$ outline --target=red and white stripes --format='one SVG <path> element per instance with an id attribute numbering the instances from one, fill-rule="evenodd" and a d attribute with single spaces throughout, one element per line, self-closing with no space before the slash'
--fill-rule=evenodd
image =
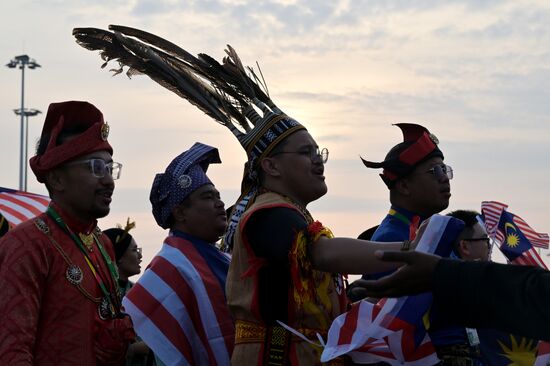
<path id="1" fill-rule="evenodd" d="M 123 300 L 124 309 L 131 316 L 136 332 L 162 361 L 167 365 L 230 365 L 230 351 L 233 347 L 233 324 L 226 303 L 224 293 L 206 261 L 190 243 L 183 239 L 171 236 L 165 242 L 161 250 L 151 263 L 149 267 Z"/>
<path id="2" fill-rule="evenodd" d="M 49 197 L 44 196 L 27 192 L 0 187 L 0 211 L 12 227 L 41 214 L 47 209 L 50 201 Z"/>

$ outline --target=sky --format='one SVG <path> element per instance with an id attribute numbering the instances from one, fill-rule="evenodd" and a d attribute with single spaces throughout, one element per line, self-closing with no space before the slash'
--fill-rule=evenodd
<path id="1" fill-rule="evenodd" d="M 309 206 L 313 216 L 332 229 L 337 236 L 355 236 L 381 221 L 389 208 L 388 191 L 375 170 L 366 169 L 358 157 L 380 162 L 391 147 L 403 140 L 400 130 L 391 124 L 402 122 L 421 123 L 437 136 L 447 164 L 454 168 L 450 209 L 477 209 L 483 200 L 496 200 L 509 204 L 509 210 L 521 216 L 537 231 L 550 232 L 550 169 L 547 160 L 550 155 L 550 3 L 546 1 L 502 0 L 434 1 L 345 1 L 273 1 L 219 0 L 197 1 L 154 0 L 112 1 L 52 0 L 30 1 L 0 1 L 0 61 L 6 63 L 16 55 L 28 54 L 43 67 L 25 73 L 25 107 L 39 109 L 44 113 L 29 120 L 29 157 L 33 152 L 49 103 L 70 100 L 86 100 L 100 108 L 111 127 L 110 143 L 115 147 L 114 159 L 123 164 L 122 178 L 118 179 L 110 215 L 99 222 L 104 230 L 131 217 L 138 223 L 133 235 L 144 251 L 144 265 L 157 252 L 166 233 L 154 223 L 148 198 L 154 175 L 163 171 L 172 159 L 197 141 L 218 147 L 223 164 L 210 166 L 209 174 L 228 206 L 237 199 L 245 154 L 229 131 L 183 100 L 142 75 L 128 79 L 123 73 L 113 78 L 107 70 L 118 66 L 114 63 L 102 70 L 99 55 L 78 46 L 70 33 L 74 27 L 107 28 L 110 23 L 141 28 L 174 42 L 193 54 L 206 53 L 220 61 L 227 43 L 235 48 L 246 65 L 260 64 L 273 101 L 287 114 L 304 123 L 320 146 L 329 148 L 330 156 L 325 172 L 329 193 Z M 0 152 L 2 164 L 0 186 L 14 188 L 18 187 L 20 124 L 12 110 L 21 107 L 21 71 L 2 67 L 0 71 Z M 46 194 L 29 169 L 28 191 Z"/>

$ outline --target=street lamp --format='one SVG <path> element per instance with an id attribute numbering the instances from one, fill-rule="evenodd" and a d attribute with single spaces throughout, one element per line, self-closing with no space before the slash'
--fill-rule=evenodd
<path id="1" fill-rule="evenodd" d="M 26 109 L 22 111 L 21 109 L 14 109 L 14 113 L 17 115 L 24 116 L 25 118 L 24 133 L 25 137 L 24 142 L 24 159 L 23 157 L 24 164 L 24 168 L 23 189 L 21 190 L 27 191 L 27 187 L 28 157 L 28 118 L 43 113 L 39 110 L 35 109 Z"/>
<path id="2" fill-rule="evenodd" d="M 33 69 L 41 67 L 34 59 L 30 59 L 29 55 L 21 55 L 13 58 L 6 66 L 10 68 L 14 68 L 19 67 L 22 71 L 21 94 L 21 106 L 20 110 L 25 112 L 24 103 L 24 89 L 25 71 L 25 67 L 28 67 L 29 69 Z M 20 113 L 21 119 L 20 125 L 21 123 L 20 133 L 21 137 L 20 156 L 20 163 L 19 186 L 19 190 L 26 190 L 26 186 L 25 179 L 26 162 L 24 159 L 24 149 L 27 147 L 24 143 L 24 136 L 25 128 L 24 123 L 25 113 Z"/>

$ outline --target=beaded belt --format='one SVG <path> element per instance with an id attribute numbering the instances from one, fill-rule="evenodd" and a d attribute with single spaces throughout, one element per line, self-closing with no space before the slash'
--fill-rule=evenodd
<path id="1" fill-rule="evenodd" d="M 235 344 L 264 342 L 268 329 L 264 326 L 257 323 L 241 320 L 237 320 L 235 326 Z M 296 330 L 309 339 L 317 340 L 317 333 L 326 338 L 326 331 L 324 331 L 308 328 L 300 328 Z M 277 335 L 282 332 L 287 332 L 287 330 L 279 326 L 274 326 L 272 333 L 273 335 Z M 302 339 L 293 335 L 292 338 L 293 341 L 305 341 Z"/>
<path id="2" fill-rule="evenodd" d="M 276 365 L 286 365 L 286 356 L 289 344 L 288 341 L 295 342 L 306 342 L 302 339 L 292 334 L 284 328 L 280 326 L 276 326 L 266 327 L 257 323 L 241 320 L 237 320 L 235 326 L 235 344 L 258 343 L 264 344 L 264 349 L 263 364 Z M 300 328 L 296 330 L 309 339 L 317 340 L 317 332 L 326 339 L 327 332 L 309 328 Z M 342 366 L 347 364 L 345 358 L 339 357 L 326 364 L 333 366 Z"/>

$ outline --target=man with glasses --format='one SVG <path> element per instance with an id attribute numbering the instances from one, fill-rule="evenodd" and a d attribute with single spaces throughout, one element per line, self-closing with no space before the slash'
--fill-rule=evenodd
<path id="1" fill-rule="evenodd" d="M 375 249 L 384 247 L 403 248 L 403 241 L 373 244 L 369 242 L 348 238 L 334 238 L 330 230 L 313 219 L 306 206 L 327 193 L 323 166 L 328 161 L 328 150 L 319 148 L 316 142 L 305 128 L 289 117 L 283 116 L 291 128 L 282 131 L 257 158 L 248 161 L 248 168 L 257 179 L 252 185 L 255 190 L 247 205 L 239 201 L 233 215 L 242 207 L 246 207 L 236 221 L 233 216 L 231 222 L 237 222 L 237 229 L 232 238 L 233 254 L 227 280 L 227 293 L 229 306 L 236 323 L 235 347 L 231 361 L 233 365 L 269 364 L 318 365 L 322 348 L 314 346 L 290 333 L 284 324 L 296 329 L 306 337 L 315 342 L 317 332 L 326 338 L 327 331 L 333 319 L 346 310 L 346 302 L 343 278 L 339 273 L 362 273 L 366 271 L 379 272 L 393 268 L 380 265 L 373 255 Z M 330 362 L 335 365 L 342 365 L 345 361 L 339 358 Z M 247 190 L 241 197 L 247 200 Z"/>
<path id="2" fill-rule="evenodd" d="M 454 241 L 452 255 L 467 261 L 488 261 L 490 256 L 491 243 L 484 226 L 478 219 L 480 215 L 479 212 L 466 210 L 456 210 L 447 214 L 447 215 L 458 219 L 464 222 L 465 226 L 458 238 Z"/>
<path id="3" fill-rule="evenodd" d="M 90 103 L 72 101 L 50 104 L 46 117 L 36 155 L 30 159 L 30 165 L 38 181 L 45 184 L 52 200 L 46 212 L 31 220 L 20 224 L 0 240 L 0 316 L 2 323 L 0 330 L 0 365 L 117 365 L 124 359 L 128 343 L 134 336 L 130 321 L 120 311 L 120 298 L 112 244 L 97 226 L 97 219 L 109 214 L 115 179 L 120 176 L 121 165 L 112 161 L 113 150 L 107 140 L 109 129 L 100 111 Z"/>
<path id="4" fill-rule="evenodd" d="M 391 149 L 383 162 L 372 162 L 362 159 L 365 166 L 369 168 L 382 168 L 383 170 L 380 176 L 388 188 L 391 205 L 389 212 L 373 235 L 372 240 L 385 242 L 390 241 L 410 239 L 421 221 L 443 210 L 448 207 L 451 195 L 450 190 L 450 181 L 453 177 L 453 169 L 443 162 L 444 157 L 442 152 L 438 147 L 439 140 L 422 125 L 404 123 L 400 123 L 395 125 L 402 130 L 404 141 Z"/>
<path id="5" fill-rule="evenodd" d="M 456 337 L 456 343 L 445 347 L 439 347 L 437 351 L 440 358 L 461 358 L 456 355 L 468 355 L 467 359 L 462 358 L 465 363 L 477 365 L 499 365 L 508 360 L 503 354 L 503 347 L 510 347 L 511 338 L 519 343 L 535 345 L 537 341 L 532 339 L 524 339 L 520 336 L 498 331 L 492 328 L 483 328 L 479 329 L 469 328 L 462 328 L 465 332 L 459 333 L 460 337 Z M 491 243 L 483 223 L 478 219 L 480 215 L 477 211 L 457 210 L 446 215 L 463 221 L 465 226 L 453 245 L 453 251 L 451 257 L 467 261 L 486 262 L 490 260 L 491 248 Z M 458 324 L 453 314 L 435 304 L 434 309 L 440 311 L 439 319 L 432 324 L 432 333 L 438 329 L 447 327 L 451 324 Z M 510 354 L 522 352 L 521 358 L 529 359 L 529 357 L 535 358 L 535 350 L 527 348 L 519 350 L 512 349 Z"/>
<path id="6" fill-rule="evenodd" d="M 424 127 L 417 124 L 399 123 L 395 125 L 401 129 L 404 141 L 396 145 L 389 151 L 383 162 L 373 162 L 361 159 L 367 168 L 383 169 L 380 176 L 388 188 L 391 206 L 388 213 L 374 233 L 371 240 L 383 242 L 393 241 L 412 240 L 420 223 L 432 215 L 440 212 L 448 207 L 451 195 L 450 190 L 450 181 L 453 177 L 453 169 L 443 162 L 444 156 L 438 146 L 439 142 L 437 138 Z M 391 272 L 386 272 L 373 275 L 364 275 L 363 279 L 375 279 L 383 276 Z M 441 335 L 443 345 L 448 341 L 452 341 L 453 336 Z M 356 298 L 354 290 L 355 284 L 351 284 L 350 297 Z M 435 344 L 439 342 L 439 336 L 435 335 L 432 339 Z"/>
<path id="7" fill-rule="evenodd" d="M 472 328 L 465 328 L 454 321 L 454 317 L 439 306 L 433 305 L 430 316 L 430 334 L 439 357 L 444 365 L 465 365 L 480 366 L 488 364 L 486 358 L 481 354 L 480 337 L 476 329 Z M 478 219 L 479 213 L 474 211 L 462 210 L 455 210 L 446 215 L 463 221 L 465 225 L 459 236 L 455 239 L 450 257 L 454 259 L 468 261 L 488 261 L 490 256 L 490 240 L 484 226 Z"/>

